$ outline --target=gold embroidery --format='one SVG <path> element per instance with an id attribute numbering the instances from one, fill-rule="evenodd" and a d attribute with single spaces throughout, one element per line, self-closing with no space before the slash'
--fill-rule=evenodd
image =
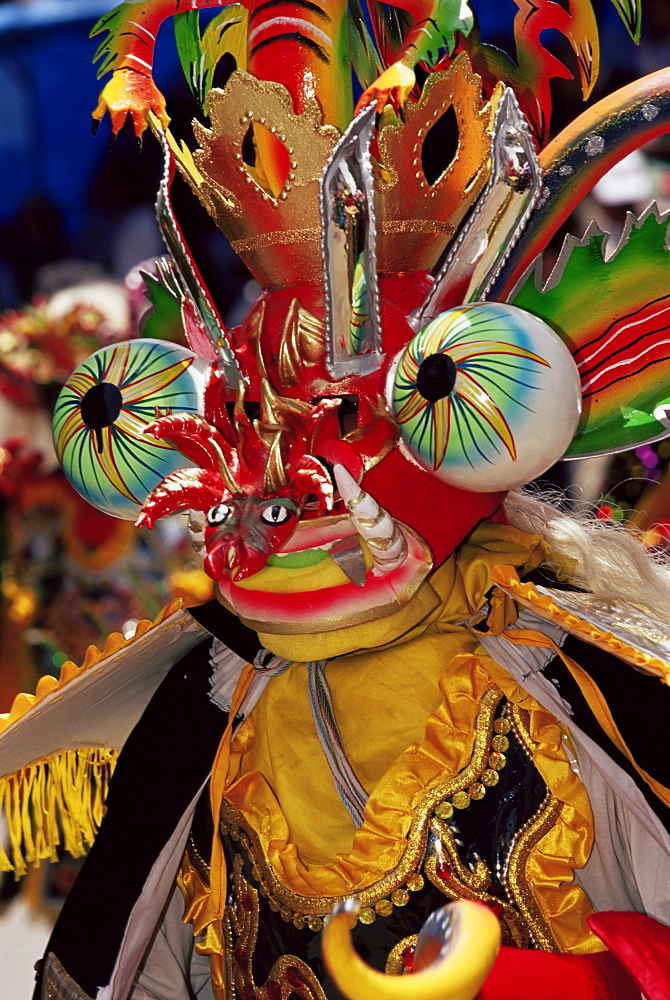
<path id="1" fill-rule="evenodd" d="M 489 757 L 493 718 L 502 696 L 498 689 L 494 688 L 485 693 L 476 721 L 473 753 L 467 766 L 458 774 L 429 792 L 416 810 L 407 839 L 407 846 L 397 866 L 382 879 L 355 894 L 363 910 L 370 908 L 375 915 L 374 905 L 409 883 L 419 870 L 426 848 L 433 814 L 442 801 L 471 786 L 486 770 Z M 222 832 L 229 832 L 233 840 L 243 836 L 247 840 L 254 867 L 253 874 L 258 879 L 260 892 L 280 907 L 284 906 L 294 913 L 324 915 L 330 912 L 340 897 L 308 897 L 295 894 L 279 882 L 263 854 L 257 835 L 246 823 L 243 815 L 224 801 L 222 809 Z"/>
<path id="2" fill-rule="evenodd" d="M 44 969 L 40 996 L 40 1000 L 92 1000 L 89 996 L 83 992 L 67 972 L 53 953 L 48 953 L 44 963 Z"/>
<path id="3" fill-rule="evenodd" d="M 548 792 L 537 813 L 526 822 L 516 834 L 511 845 L 505 867 L 507 891 L 522 915 L 529 929 L 535 945 L 542 950 L 553 951 L 559 950 L 547 923 L 542 916 L 526 876 L 526 867 L 532 851 L 542 838 L 557 822 L 562 810 L 562 805 L 556 797 Z M 530 736 L 528 712 L 514 705 L 511 713 L 513 730 L 529 758 L 533 758 L 534 745 Z"/>
<path id="4" fill-rule="evenodd" d="M 397 975 L 406 974 L 411 971 L 411 965 L 406 964 L 404 957 L 408 949 L 415 949 L 417 944 L 418 934 L 414 934 L 400 940 L 391 950 L 388 955 L 385 967 L 385 973 L 388 975 Z"/>
<path id="5" fill-rule="evenodd" d="M 532 761 L 534 745 L 529 732 L 527 712 L 507 703 L 503 714 L 498 714 L 503 696 L 495 687 L 485 694 L 476 720 L 473 752 L 467 765 L 459 774 L 429 792 L 416 810 L 404 853 L 395 869 L 356 895 L 361 906 L 359 921 L 368 925 L 409 903 L 409 893 L 424 888 L 424 875 L 447 900 L 472 899 L 492 907 L 500 919 L 504 941 L 519 947 L 534 946 L 550 952 L 558 949 L 525 876 L 528 862 L 540 841 L 561 817 L 561 803 L 548 791 L 534 815 L 517 831 L 496 879 L 505 891 L 497 896 L 489 866 L 480 858 L 471 867 L 461 859 L 458 832 L 446 820 L 455 813 L 451 805 L 461 792 L 470 801 L 468 792 L 489 769 L 493 754 L 505 755 L 512 734 Z M 253 877 L 259 885 L 256 892 L 242 876 L 243 859 L 239 854 L 234 861 L 232 877 L 236 905 L 226 917 L 226 934 L 229 943 L 228 974 L 231 985 L 230 1000 L 236 1000 L 235 985 L 253 987 L 251 960 L 258 930 L 258 894 L 268 897 L 268 905 L 283 921 L 318 932 L 323 926 L 323 916 L 331 910 L 338 897 L 309 898 L 293 893 L 279 882 L 262 852 L 255 832 L 245 825 L 242 815 L 224 803 L 221 828 L 248 853 Z M 323 1000 L 322 991 L 308 967 L 294 956 L 283 956 L 273 967 L 264 988 L 270 987 L 271 1000 L 288 1000 L 288 993 L 295 992 L 304 1000 Z M 387 958 L 386 973 L 403 974 L 410 970 L 407 949 L 416 945 L 416 934 L 397 943 Z M 449 806 L 452 812 L 445 814 L 443 806 Z"/>
<path id="6" fill-rule="evenodd" d="M 325 995 L 322 988 L 311 969 L 297 956 L 283 955 L 273 965 L 264 984 L 260 986 L 254 982 L 252 961 L 258 938 L 259 912 L 258 892 L 247 882 L 242 873 L 243 860 L 238 854 L 233 863 L 232 879 L 234 903 L 226 907 L 223 924 L 226 960 L 226 996 L 231 1000 L 249 993 L 259 995 L 262 989 L 264 996 L 276 1000 L 287 1000 L 293 993 L 303 1000 L 325 1000 Z M 289 923 L 291 916 L 282 912 L 281 916 Z"/>
<path id="7" fill-rule="evenodd" d="M 561 804 L 552 794 L 548 793 L 538 813 L 525 824 L 518 833 L 508 856 L 506 867 L 506 880 L 508 891 L 529 929 L 535 945 L 543 951 L 559 951 L 558 947 L 546 922 L 542 916 L 526 877 L 526 865 L 533 849 L 544 835 L 555 825 L 561 813 Z"/>
<path id="8" fill-rule="evenodd" d="M 454 834 L 448 824 L 436 819 L 432 825 L 436 835 L 434 845 L 435 853 L 425 861 L 424 870 L 431 882 L 450 900 L 467 899 L 478 901 L 495 909 L 500 920 L 504 939 L 519 947 L 527 947 L 529 943 L 529 934 L 522 919 L 511 903 L 487 891 L 491 881 L 490 871 L 485 862 L 479 859 L 472 870 L 461 861 Z"/>

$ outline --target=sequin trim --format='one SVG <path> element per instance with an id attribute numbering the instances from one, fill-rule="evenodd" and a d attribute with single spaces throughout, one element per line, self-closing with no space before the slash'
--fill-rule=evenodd
<path id="1" fill-rule="evenodd" d="M 396 896 L 398 902 L 394 902 L 393 895 L 399 890 L 412 891 L 425 854 L 433 818 L 437 807 L 461 791 L 465 791 L 489 769 L 494 716 L 502 698 L 501 692 L 494 687 L 485 694 L 476 720 L 474 748 L 469 763 L 460 773 L 429 792 L 416 810 L 407 839 L 407 846 L 397 866 L 382 879 L 356 894 L 361 909 L 358 918 L 361 923 L 372 923 L 380 914 L 375 906 L 386 897 L 392 906 L 405 905 L 404 897 Z M 259 893 L 267 897 L 278 913 L 284 908 L 293 913 L 304 916 L 328 914 L 338 900 L 345 896 L 309 897 L 297 895 L 279 882 L 263 854 L 257 835 L 247 824 L 242 814 L 224 802 L 222 808 L 222 834 L 240 842 L 252 859 L 252 873 L 259 885 Z"/>

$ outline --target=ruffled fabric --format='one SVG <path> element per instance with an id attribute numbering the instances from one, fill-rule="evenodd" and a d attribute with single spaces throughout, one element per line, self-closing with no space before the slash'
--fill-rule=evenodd
<path id="1" fill-rule="evenodd" d="M 561 744 L 562 733 L 554 720 L 484 653 L 475 634 L 462 624 L 480 609 L 490 585 L 493 567 L 504 558 L 526 571 L 545 559 L 544 542 L 505 526 L 486 524 L 476 531 L 469 542 L 429 579 L 440 606 L 399 638 L 377 630 L 377 648 L 350 653 L 328 663 L 328 680 L 342 739 L 355 772 L 369 794 L 363 825 L 356 830 L 336 791 L 315 733 L 308 699 L 305 663 L 295 663 L 271 684 L 232 742 L 224 796 L 257 834 L 263 853 L 279 881 L 295 895 L 319 898 L 354 894 L 378 881 L 400 863 L 414 815 L 428 793 L 463 770 L 473 752 L 476 718 L 486 693 L 495 687 L 529 712 L 538 768 L 551 791 L 564 805 L 558 821 L 533 849 L 527 868 L 538 904 L 562 950 L 578 952 L 598 948 L 584 918 L 592 910 L 582 889 L 572 884 L 573 869 L 584 866 L 592 846 L 592 822 L 587 793 L 571 770 Z M 372 643 L 371 626 L 366 639 Z"/>

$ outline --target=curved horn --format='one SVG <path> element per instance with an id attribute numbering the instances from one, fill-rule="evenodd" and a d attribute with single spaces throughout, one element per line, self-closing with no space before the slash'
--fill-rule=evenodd
<path id="1" fill-rule="evenodd" d="M 386 975 L 368 966 L 355 951 L 351 939 L 351 918 L 359 909 L 358 903 L 351 898 L 335 907 L 326 925 L 322 943 L 324 960 L 331 976 L 339 990 L 351 1000 L 439 1000 L 473 1000 L 486 978 L 496 958 L 500 945 L 500 925 L 493 913 L 482 904 L 463 900 L 442 908 L 430 917 L 419 936 L 417 957 L 423 944 L 426 951 L 437 952 L 436 958 L 418 972 L 403 976 Z"/>
<path id="2" fill-rule="evenodd" d="M 407 554 L 407 542 L 397 522 L 367 493 L 362 489 L 344 466 L 336 464 L 333 471 L 337 487 L 358 532 L 365 540 L 375 561 L 375 575 L 387 573 L 401 565 Z"/>
<path id="3" fill-rule="evenodd" d="M 140 514 L 135 523 L 136 527 L 145 526 L 152 528 L 157 520 L 164 516 L 196 507 L 206 508 L 220 500 L 222 491 L 221 483 L 212 471 L 200 469 L 183 469 L 171 474 L 162 480 L 150 494 L 142 506 Z"/>
<path id="4" fill-rule="evenodd" d="M 235 450 L 216 427 L 197 414 L 185 413 L 177 413 L 160 416 L 143 430 L 145 434 L 152 434 L 157 439 L 169 439 L 175 448 L 202 468 L 212 471 L 218 470 L 229 492 L 233 494 L 239 491 L 229 464 L 233 464 L 236 459 Z"/>

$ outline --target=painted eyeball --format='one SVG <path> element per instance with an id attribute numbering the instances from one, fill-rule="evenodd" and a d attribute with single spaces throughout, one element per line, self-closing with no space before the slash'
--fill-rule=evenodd
<path id="1" fill-rule="evenodd" d="M 401 441 L 420 464 L 451 485 L 477 492 L 492 492 L 514 488 L 532 480 L 561 458 L 572 440 L 581 411 L 580 379 L 572 356 L 557 334 L 542 320 L 517 307 L 495 302 L 468 305 L 447 311 L 434 319 L 409 342 L 392 369 L 387 401 L 400 428 Z"/>
<path id="2" fill-rule="evenodd" d="M 225 523 L 229 518 L 233 510 L 223 502 L 212 507 L 207 514 L 207 521 L 210 526 L 215 527 Z"/>
<path id="3" fill-rule="evenodd" d="M 291 511 L 286 506 L 278 504 L 274 504 L 264 508 L 261 513 L 261 520 L 265 523 L 271 525 L 278 525 L 283 524 L 291 517 Z"/>
<path id="4" fill-rule="evenodd" d="M 155 419 L 156 409 L 195 413 L 199 411 L 206 363 L 184 347 L 155 340 L 138 339 L 105 347 L 93 354 L 76 369 L 61 390 L 54 412 L 54 438 L 57 455 L 69 480 L 77 491 L 98 509 L 119 518 L 135 520 L 148 495 L 167 475 L 191 463 L 169 444 L 145 434 L 143 429 Z"/>

